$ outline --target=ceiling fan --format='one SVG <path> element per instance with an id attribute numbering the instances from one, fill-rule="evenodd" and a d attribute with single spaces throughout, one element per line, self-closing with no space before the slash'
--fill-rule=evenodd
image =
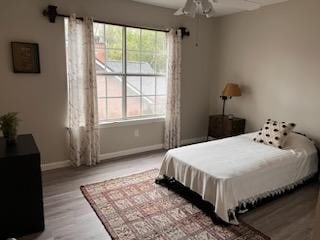
<path id="1" fill-rule="evenodd" d="M 226 7 L 235 8 L 241 10 L 245 10 L 249 11 L 254 10 L 260 8 L 260 4 L 257 3 L 252 1 L 242 0 L 187 0 L 184 6 L 176 11 L 174 15 L 186 15 L 191 17 L 194 18 L 197 14 L 206 16 L 208 18 L 215 16 L 215 7 Z"/>

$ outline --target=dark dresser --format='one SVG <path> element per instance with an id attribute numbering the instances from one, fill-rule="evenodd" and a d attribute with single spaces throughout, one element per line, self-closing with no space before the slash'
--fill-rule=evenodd
<path id="1" fill-rule="evenodd" d="M 245 129 L 245 119 L 238 118 L 234 117 L 230 120 L 228 116 L 222 115 L 213 115 L 209 117 L 209 126 L 208 137 L 209 137 L 217 139 L 239 135 L 244 133 Z"/>
<path id="2" fill-rule="evenodd" d="M 9 237 L 17 237 L 45 230 L 44 229 L 43 200 L 42 195 L 42 184 L 40 162 L 40 154 L 32 135 L 21 135 L 17 137 L 17 143 L 13 145 L 7 145 L 4 138 L 0 138 L 0 156 L 1 182 L 1 212 L 0 235 L 0 239 L 5 239 Z"/>

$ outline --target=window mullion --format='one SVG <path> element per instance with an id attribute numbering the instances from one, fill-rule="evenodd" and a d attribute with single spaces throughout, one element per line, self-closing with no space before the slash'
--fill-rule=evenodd
<path id="1" fill-rule="evenodd" d="M 106 29 L 105 31 L 106 26 L 104 24 L 103 27 L 103 34 L 104 50 L 105 57 L 104 60 L 105 60 L 104 65 L 105 70 L 106 68 L 107 53 L 106 42 Z M 108 88 L 107 84 L 108 86 L 108 80 L 107 82 L 108 77 L 106 76 L 104 76 L 106 95 L 106 100 L 105 98 L 106 104 L 106 117 L 108 120 Z"/>
<path id="2" fill-rule="evenodd" d="M 143 79 L 141 75 L 140 77 L 140 116 L 142 116 L 142 102 L 143 104 L 142 99 L 143 94 L 142 83 Z"/>
<path id="3" fill-rule="evenodd" d="M 124 74 L 122 78 L 123 79 L 122 92 L 123 96 L 122 107 L 123 118 L 126 119 L 127 119 L 127 93 L 126 95 L 127 89 L 127 52 L 126 33 L 127 35 L 126 28 L 127 27 L 123 27 L 122 38 L 123 38 L 122 42 L 123 54 L 123 72 Z"/>
<path id="4" fill-rule="evenodd" d="M 157 36 L 158 38 L 157 34 L 158 34 L 156 31 L 155 35 L 155 39 L 154 54 L 155 69 L 153 70 L 155 71 L 154 74 L 157 74 L 158 70 L 157 72 L 157 56 L 156 58 L 157 54 L 156 56 L 157 50 Z M 155 115 L 156 113 L 156 101 L 157 89 L 157 85 L 158 77 L 155 77 L 155 89 L 154 104 L 153 109 Z"/>
<path id="5" fill-rule="evenodd" d="M 142 31 L 140 28 L 139 35 L 139 51 L 140 65 L 139 63 L 140 69 L 140 74 L 142 74 Z M 142 84 L 143 79 L 141 75 L 140 76 L 140 100 L 139 98 L 140 102 L 140 118 L 142 115 L 142 97 L 143 93 Z"/>

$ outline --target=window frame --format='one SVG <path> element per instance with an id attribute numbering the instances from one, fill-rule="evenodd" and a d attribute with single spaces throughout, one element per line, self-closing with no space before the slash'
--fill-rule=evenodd
<path id="1" fill-rule="evenodd" d="M 157 114 L 156 111 L 157 106 L 156 97 L 167 97 L 167 88 L 165 95 L 157 95 L 157 77 L 164 77 L 167 81 L 167 71 L 163 74 L 157 73 L 157 69 L 152 69 L 155 71 L 154 74 L 149 74 L 141 73 L 141 63 L 140 66 L 140 73 L 127 73 L 127 29 L 138 29 L 140 32 L 140 51 L 139 49 L 140 58 L 142 53 L 154 53 L 155 56 L 160 55 L 157 51 L 157 36 L 155 35 L 155 51 L 143 51 L 141 46 L 142 42 L 141 38 L 142 34 L 142 31 L 147 29 L 135 27 L 136 28 L 131 27 L 109 24 L 94 22 L 94 24 L 103 24 L 104 28 L 104 43 L 106 43 L 105 28 L 107 26 L 116 26 L 122 28 L 122 72 L 120 73 L 113 72 L 107 73 L 98 73 L 96 70 L 96 80 L 98 76 L 103 76 L 107 82 L 106 77 L 111 76 L 117 76 L 122 78 L 122 97 L 98 97 L 98 100 L 103 99 L 122 98 L 122 118 L 113 119 L 99 120 L 99 125 L 120 126 L 142 123 L 159 122 L 163 122 L 165 118 L 166 113 Z M 143 115 L 137 116 L 128 117 L 127 110 L 127 98 L 131 96 L 127 96 L 127 77 L 140 77 L 140 89 L 141 95 L 137 95 L 140 99 L 140 113 L 142 113 L 142 103 L 144 97 L 155 97 L 154 110 L 154 114 Z M 148 95 L 142 93 L 142 77 L 155 77 L 155 91 L 154 95 Z M 168 62 L 168 54 L 166 50 L 166 62 Z M 163 31 L 151 30 L 147 30 L 150 31 L 157 32 L 161 32 Z M 106 103 L 106 114 L 108 114 L 108 109 Z M 105 44 L 105 52 L 110 49 L 108 49 Z M 166 47 L 167 45 L 167 39 L 166 41 Z"/>

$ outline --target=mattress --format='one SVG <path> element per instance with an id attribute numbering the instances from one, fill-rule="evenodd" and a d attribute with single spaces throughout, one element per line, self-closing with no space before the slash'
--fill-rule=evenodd
<path id="1" fill-rule="evenodd" d="M 291 133 L 288 138 L 285 149 L 281 150 L 274 147 L 252 141 L 256 133 L 251 133 L 234 137 L 197 144 L 192 145 L 169 150 L 165 156 L 160 169 L 159 175 L 173 178 L 188 188 L 202 196 L 203 200 L 208 201 L 214 205 L 216 215 L 226 222 L 238 224 L 235 214 L 235 209 L 244 203 L 251 202 L 270 195 L 282 190 L 291 188 L 305 180 L 315 175 L 318 171 L 318 159 L 317 150 L 312 141 L 301 135 Z"/>

